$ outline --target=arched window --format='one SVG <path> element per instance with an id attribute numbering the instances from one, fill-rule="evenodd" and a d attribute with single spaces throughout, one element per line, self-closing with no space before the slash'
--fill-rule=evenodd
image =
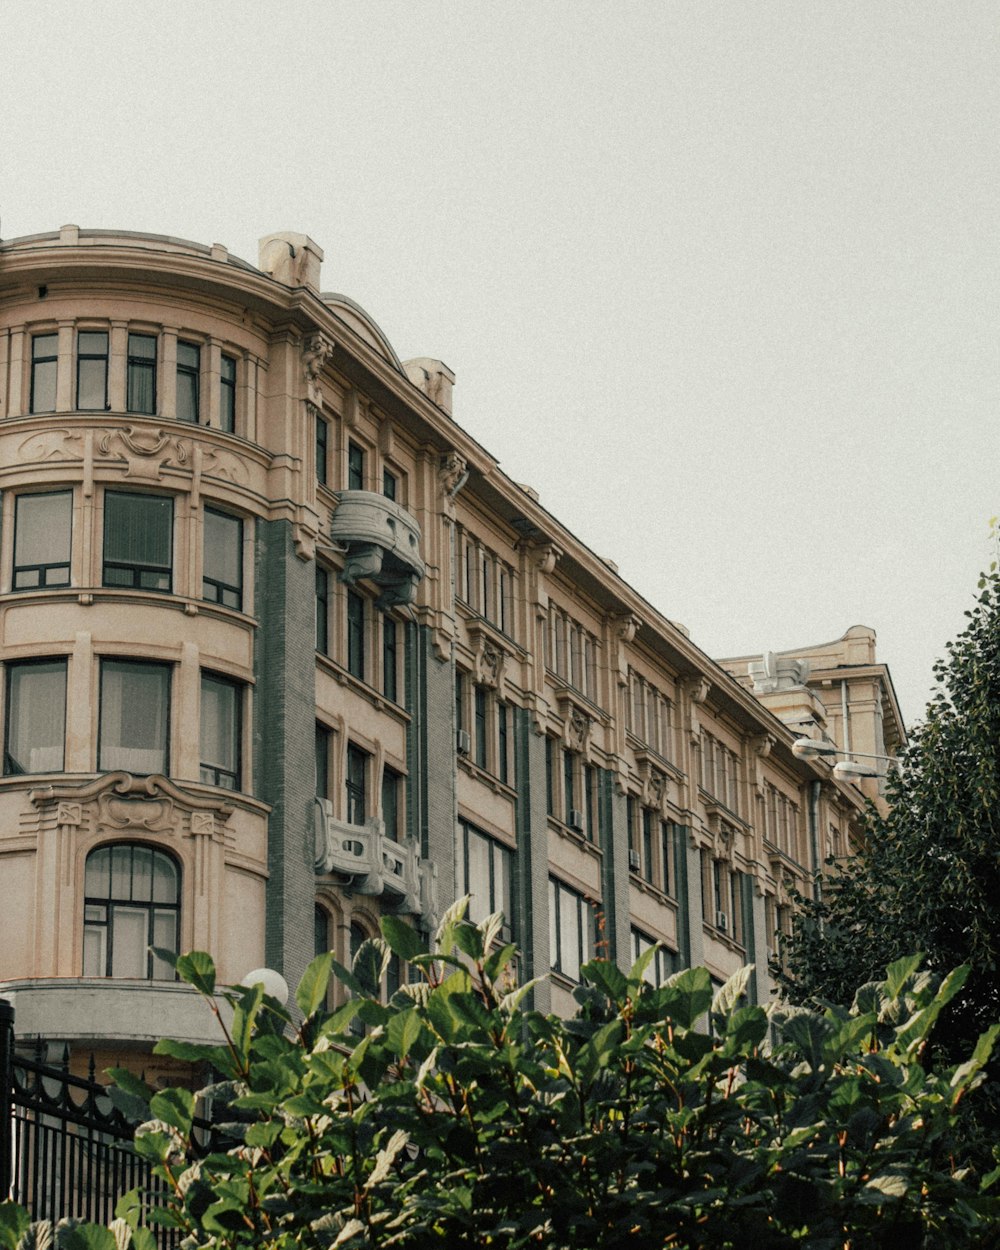
<path id="1" fill-rule="evenodd" d="M 180 899 L 180 873 L 172 856 L 144 844 L 124 843 L 101 847 L 88 855 L 85 874 L 85 911 L 83 975 L 126 978 L 174 980 L 172 966 L 150 953 L 153 946 L 176 952 L 178 948 Z"/>

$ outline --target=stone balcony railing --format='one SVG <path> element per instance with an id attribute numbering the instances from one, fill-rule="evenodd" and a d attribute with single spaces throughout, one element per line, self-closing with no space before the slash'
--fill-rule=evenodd
<path id="1" fill-rule="evenodd" d="M 359 490 L 345 490 L 337 493 L 338 503 L 331 520 L 331 538 L 346 549 L 346 563 L 340 579 L 351 586 L 364 577 L 383 588 L 377 606 L 385 608 L 412 603 L 426 568 L 420 554 L 421 534 L 418 521 L 399 504 L 377 493 Z"/>

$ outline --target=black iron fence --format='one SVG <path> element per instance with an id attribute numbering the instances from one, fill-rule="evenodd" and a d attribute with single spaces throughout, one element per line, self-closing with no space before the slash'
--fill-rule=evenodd
<path id="1" fill-rule="evenodd" d="M 134 1124 L 115 1107 L 105 1088 L 94 1079 L 94 1064 L 91 1058 L 89 1080 L 74 1076 L 69 1072 L 69 1052 L 65 1049 L 61 1065 L 43 1062 L 40 1051 L 32 1060 L 14 1053 L 14 1009 L 0 999 L 0 1200 L 9 1196 L 28 1209 L 33 1220 L 73 1218 L 105 1225 L 113 1219 L 117 1202 L 126 1192 L 137 1188 L 152 1206 L 166 1186 L 152 1175 L 151 1165 L 133 1150 Z M 170 1247 L 181 1238 L 171 1230 L 156 1229 L 159 1246 Z M 207 1148 L 219 1145 L 208 1122 L 197 1121 Z"/>

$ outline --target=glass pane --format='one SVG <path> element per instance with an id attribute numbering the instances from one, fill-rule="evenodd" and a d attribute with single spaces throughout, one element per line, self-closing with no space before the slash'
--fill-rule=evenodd
<path id="1" fill-rule="evenodd" d="M 202 678 L 201 727 L 201 763 L 232 773 L 236 772 L 238 726 L 237 721 L 237 688 L 230 684 L 208 676 Z"/>
<path id="2" fill-rule="evenodd" d="M 80 356 L 106 356 L 108 348 L 108 336 L 106 331 L 81 331 L 78 336 L 78 351 Z"/>
<path id="3" fill-rule="evenodd" d="M 86 860 L 85 885 L 85 893 L 87 897 L 100 898 L 110 898 L 110 847 L 105 847 L 91 853 Z"/>
<path id="4" fill-rule="evenodd" d="M 132 848 L 129 844 L 111 847 L 111 877 L 110 898 L 120 901 L 132 901 L 131 886 Z"/>
<path id="5" fill-rule="evenodd" d="M 475 923 L 482 921 L 491 913 L 490 844 L 486 839 L 470 830 L 467 835 L 468 876 L 467 891 L 470 895 L 468 918 Z"/>
<path id="6" fill-rule="evenodd" d="M 152 894 L 152 851 L 150 847 L 136 845 L 133 849 L 132 901 L 151 902 Z"/>
<path id="7" fill-rule="evenodd" d="M 196 422 L 198 415 L 198 375 L 178 370 L 177 379 L 176 415 L 178 420 L 190 422 Z"/>
<path id="8" fill-rule="evenodd" d="M 9 668 L 8 686 L 7 743 L 4 771 L 9 774 L 61 771 L 63 767 L 63 752 L 65 732 L 65 709 L 66 667 L 64 660 L 49 663 L 14 665 Z"/>
<path id="9" fill-rule="evenodd" d="M 169 681 L 170 672 L 167 666 L 142 664 L 125 661 L 105 661 L 102 670 L 100 741 L 100 769 L 105 770 L 123 770 L 140 774 L 165 772 L 167 764 Z"/>
<path id="10" fill-rule="evenodd" d="M 106 390 L 107 372 L 107 359 L 79 359 L 78 364 L 78 395 L 77 402 L 78 408 L 86 410 L 104 410 L 107 400 Z"/>
<path id="11" fill-rule="evenodd" d="M 151 945 L 174 953 L 178 953 L 177 926 L 177 912 L 157 909 L 153 914 L 153 932 Z M 152 979 L 165 980 L 175 980 L 174 970 L 168 962 L 152 956 Z"/>
<path id="12" fill-rule="evenodd" d="M 324 909 L 317 905 L 314 908 L 314 954 L 319 955 L 330 950 L 328 917 Z"/>
<path id="13" fill-rule="evenodd" d="M 200 350 L 198 346 L 183 342 L 178 342 L 177 347 L 177 362 L 179 367 L 197 370 L 199 366 L 200 354 Z"/>
<path id="14" fill-rule="evenodd" d="M 135 334 L 130 334 L 128 342 L 129 357 L 144 360 L 155 361 L 156 355 L 156 340 L 155 336 Z"/>
<path id="15" fill-rule="evenodd" d="M 511 912 L 509 878 L 510 874 L 510 854 L 506 849 L 495 843 L 492 848 L 493 858 L 493 897 L 491 911 L 502 911 L 506 922 L 511 923 Z"/>
<path id="16" fill-rule="evenodd" d="M 32 383 L 31 408 L 32 412 L 52 412 L 55 408 L 57 369 L 57 361 L 36 362 L 33 366 Z"/>
<path id="17" fill-rule="evenodd" d="M 70 545 L 72 496 L 70 492 L 19 496 L 16 503 L 15 566 L 68 563 L 70 559 Z"/>
<path id="18" fill-rule="evenodd" d="M 106 935 L 107 931 L 105 925 L 85 925 L 84 934 L 83 965 L 82 975 L 94 977 L 106 975 Z"/>
<path id="19" fill-rule="evenodd" d="M 204 576 L 230 586 L 240 586 L 242 582 L 242 522 L 235 518 L 206 508 L 204 516 Z"/>
<path id="20" fill-rule="evenodd" d="M 148 943 L 147 928 L 148 912 L 141 908 L 115 907 L 112 911 L 112 960 L 111 973 L 112 977 L 145 978 L 147 970 L 147 949 Z"/>
<path id="21" fill-rule="evenodd" d="M 549 937 L 550 961 L 553 967 L 557 966 L 559 962 L 559 956 L 557 940 L 557 906 L 558 898 L 557 889 L 554 881 L 550 878 L 548 884 Z"/>
<path id="22" fill-rule="evenodd" d="M 159 853 L 153 853 L 153 890 L 152 897 L 155 902 L 175 903 L 179 902 L 177 870 L 175 864 L 167 855 Z"/>
<path id="23" fill-rule="evenodd" d="M 576 896 L 565 890 L 560 890 L 561 897 L 560 922 L 561 926 L 560 943 L 560 963 L 562 972 L 573 980 L 579 980 L 581 935 L 580 928 L 580 902 Z"/>
<path id="24" fill-rule="evenodd" d="M 158 566 L 169 569 L 171 562 L 173 499 L 160 496 L 134 495 L 109 491 L 105 496 L 105 559 L 137 566 Z"/>

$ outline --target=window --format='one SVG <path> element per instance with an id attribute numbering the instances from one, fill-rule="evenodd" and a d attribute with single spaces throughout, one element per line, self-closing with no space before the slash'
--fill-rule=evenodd
<path id="1" fill-rule="evenodd" d="M 226 432 L 233 432 L 235 428 L 236 396 L 236 372 L 237 366 L 236 359 L 223 353 L 221 357 L 220 370 L 220 408 L 219 412 L 220 428 Z"/>
<path id="2" fill-rule="evenodd" d="M 7 665 L 4 774 L 8 775 L 62 771 L 64 764 L 67 665 L 65 660 L 44 660 Z"/>
<path id="3" fill-rule="evenodd" d="M 347 591 L 347 668 L 349 673 L 359 680 L 364 681 L 366 672 L 365 657 L 365 629 L 366 607 L 364 598 L 353 591 Z"/>
<path id="4" fill-rule="evenodd" d="M 497 702 L 497 745 L 498 763 L 497 774 L 500 781 L 505 784 L 509 784 L 510 780 L 509 755 L 509 721 L 510 717 L 508 705 L 502 701 Z"/>
<path id="5" fill-rule="evenodd" d="M 329 571 L 317 564 L 316 569 L 316 587 L 315 591 L 316 607 L 316 634 L 315 647 L 317 651 L 323 654 L 329 654 L 329 594 L 330 576 Z"/>
<path id="6" fill-rule="evenodd" d="M 629 669 L 630 696 L 626 700 L 627 729 L 641 742 L 668 760 L 673 755 L 672 734 L 672 706 L 669 699 L 632 669 Z"/>
<path id="7" fill-rule="evenodd" d="M 316 790 L 316 796 L 322 798 L 331 798 L 330 783 L 330 749 L 333 731 L 318 721 L 315 727 Z"/>
<path id="8" fill-rule="evenodd" d="M 599 830 L 599 799 L 597 787 L 597 776 L 596 769 L 590 765 L 584 765 L 583 773 L 585 833 L 588 840 L 594 842 L 598 840 Z"/>
<path id="9" fill-rule="evenodd" d="M 549 620 L 545 638 L 547 667 L 587 698 L 596 701 L 598 697 L 597 667 L 599 643 L 596 637 L 573 620 L 563 611 L 552 605 L 549 611 Z"/>
<path id="10" fill-rule="evenodd" d="M 388 616 L 382 616 L 383 694 L 394 703 L 398 703 L 398 624 Z"/>
<path id="11" fill-rule="evenodd" d="M 388 766 L 384 766 L 383 771 L 381 791 L 381 809 L 386 835 L 395 842 L 400 840 L 399 820 L 400 794 L 402 779 L 401 775 Z"/>
<path id="12" fill-rule="evenodd" d="M 203 673 L 201 683 L 201 749 L 200 778 L 202 782 L 238 791 L 241 783 L 242 689 L 237 683 L 219 676 Z"/>
<path id="13" fill-rule="evenodd" d="M 485 769 L 487 765 L 487 691 L 482 685 L 476 685 L 474 689 L 475 754 L 475 762 L 478 767 Z"/>
<path id="14" fill-rule="evenodd" d="M 101 772 L 122 770 L 141 775 L 166 774 L 169 766 L 168 747 L 171 666 L 165 664 L 126 660 L 103 660 L 101 667 L 101 683 L 98 768 Z"/>
<path id="15" fill-rule="evenodd" d="M 456 670 L 455 677 L 455 717 L 456 729 L 460 734 L 465 728 L 465 718 L 464 699 L 466 683 L 465 673 Z"/>
<path id="16" fill-rule="evenodd" d="M 210 508 L 204 508 L 204 523 L 203 599 L 241 611 L 243 602 L 243 523 L 240 519 Z"/>
<path id="17" fill-rule="evenodd" d="M 93 850 L 86 860 L 83 976 L 167 980 L 176 979 L 171 965 L 155 956 L 149 948 L 156 947 L 177 953 L 179 946 L 180 878 L 176 863 L 168 854 L 143 844 L 119 844 Z"/>
<path id="18" fill-rule="evenodd" d="M 127 378 L 127 412 L 150 415 L 156 412 L 156 363 L 157 341 L 155 336 L 133 333 L 128 336 Z"/>
<path id="19" fill-rule="evenodd" d="M 579 981 L 581 965 L 593 958 L 595 946 L 595 916 L 591 905 L 578 893 L 550 876 L 549 881 L 549 906 L 550 952 L 552 968 L 575 981 Z"/>
<path id="20" fill-rule="evenodd" d="M 369 754 L 354 744 L 349 744 L 347 749 L 346 790 L 346 823 L 364 825 L 367 818 L 367 789 Z"/>
<path id="21" fill-rule="evenodd" d="M 68 491 L 16 497 L 15 524 L 13 590 L 69 585 L 72 523 L 72 493 Z"/>
<path id="22" fill-rule="evenodd" d="M 82 410 L 102 411 L 108 409 L 108 333 L 104 331 L 79 331 L 77 341 L 77 409 Z"/>
<path id="23" fill-rule="evenodd" d="M 510 633 L 513 621 L 511 602 L 513 571 L 496 554 L 485 547 L 472 534 L 462 532 L 458 539 L 460 553 L 458 595 L 472 608 L 505 633 Z"/>
<path id="24" fill-rule="evenodd" d="M 363 490 L 365 486 L 365 452 L 361 447 L 350 441 L 348 448 L 348 490 Z"/>
<path id="25" fill-rule="evenodd" d="M 176 415 L 179 420 L 196 424 L 199 418 L 200 348 L 196 345 L 179 340 L 177 344 L 176 382 Z"/>
<path id="26" fill-rule="evenodd" d="M 398 496 L 398 478 L 390 470 L 383 468 L 383 495 L 388 499 L 392 501 L 396 501 Z"/>
<path id="27" fill-rule="evenodd" d="M 641 869 L 642 875 L 647 882 L 654 883 L 653 833 L 654 815 L 651 809 L 643 807 L 642 812 L 642 864 Z"/>
<path id="28" fill-rule="evenodd" d="M 470 897 L 468 917 L 473 923 L 479 923 L 494 912 L 502 912 L 509 925 L 511 918 L 511 886 L 512 850 L 469 824 L 462 822 L 462 846 L 457 875 L 457 890 L 459 898 L 467 893 Z"/>
<path id="29" fill-rule="evenodd" d="M 58 333 L 37 335 L 32 338 L 32 359 L 30 409 L 31 413 L 51 412 L 55 410 L 56 396 L 58 349 Z"/>
<path id="30" fill-rule="evenodd" d="M 318 414 L 315 419 L 315 451 L 316 473 L 318 483 L 325 486 L 328 482 L 329 427 L 325 419 Z"/>
<path id="31" fill-rule="evenodd" d="M 673 828 L 669 822 L 660 821 L 661 871 L 659 884 L 664 893 L 676 898 L 676 871 L 674 855 L 674 843 Z"/>
<path id="32" fill-rule="evenodd" d="M 546 811 L 549 816 L 555 816 L 555 791 L 554 756 L 555 748 L 554 741 L 550 736 L 546 736 L 545 741 L 546 789 Z"/>
<path id="33" fill-rule="evenodd" d="M 702 899 L 705 924 L 731 937 L 733 941 L 742 944 L 744 940 L 743 911 L 743 874 L 731 867 L 727 861 L 713 858 L 704 847 L 701 851 L 702 871 Z"/>
<path id="34" fill-rule="evenodd" d="M 104 524 L 104 585 L 167 592 L 171 590 L 173 508 L 173 499 L 161 496 L 130 494 L 108 491 L 105 495 Z"/>
<path id="35" fill-rule="evenodd" d="M 654 987 L 664 984 L 676 970 L 677 955 L 660 945 L 644 972 L 644 980 Z M 633 927 L 631 933 L 632 957 L 633 963 L 649 949 L 657 944 L 655 939 Z"/>
<path id="36" fill-rule="evenodd" d="M 318 904 L 314 904 L 314 956 L 326 953 L 333 949 L 330 937 L 330 918 L 325 909 Z"/>
<path id="37" fill-rule="evenodd" d="M 573 828 L 576 824 L 577 803 L 576 798 L 576 777 L 578 758 L 573 752 L 563 750 L 563 770 L 564 804 L 563 808 L 565 822 Z"/>

